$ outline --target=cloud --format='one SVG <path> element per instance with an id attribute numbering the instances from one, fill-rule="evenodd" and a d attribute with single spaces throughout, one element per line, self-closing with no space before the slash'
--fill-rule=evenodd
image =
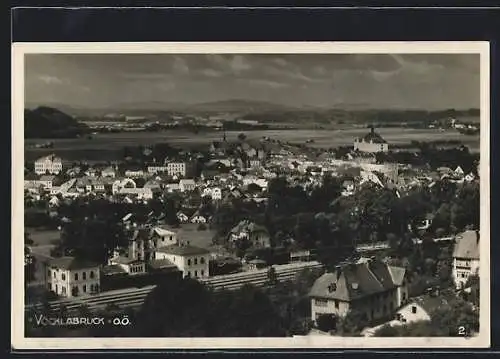
<path id="1" fill-rule="evenodd" d="M 212 54 L 207 57 L 210 63 L 216 67 L 220 70 L 226 73 L 233 74 L 237 75 L 241 73 L 252 69 L 250 62 L 243 56 L 239 55 L 230 56 L 226 55 Z"/>
<path id="2" fill-rule="evenodd" d="M 174 73 L 182 75 L 186 75 L 189 74 L 190 70 L 185 60 L 180 57 L 175 57 L 172 68 L 173 68 Z"/>
<path id="3" fill-rule="evenodd" d="M 65 82 L 63 81 L 57 77 L 49 75 L 41 75 L 37 77 L 39 78 L 38 79 L 46 84 L 50 84 L 61 85 Z"/>
<path id="4" fill-rule="evenodd" d="M 200 71 L 200 73 L 204 75 L 204 76 L 211 77 L 219 77 L 223 76 L 223 73 L 221 72 L 211 68 L 207 68 Z"/>
<path id="5" fill-rule="evenodd" d="M 240 82 L 245 83 L 245 82 L 253 86 L 264 87 L 270 88 L 273 89 L 279 89 L 289 87 L 290 85 L 285 83 L 274 81 L 263 79 L 246 79 L 244 80 L 240 80 Z"/>

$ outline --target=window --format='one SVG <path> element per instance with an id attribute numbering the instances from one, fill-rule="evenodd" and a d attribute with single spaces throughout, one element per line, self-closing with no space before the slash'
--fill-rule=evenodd
<path id="1" fill-rule="evenodd" d="M 94 271 L 90 271 L 90 279 L 94 279 L 94 275 L 95 277 L 94 272 Z"/>
<path id="2" fill-rule="evenodd" d="M 412 306 L 411 310 L 414 315 L 417 311 L 417 307 L 416 306 Z"/>
<path id="3" fill-rule="evenodd" d="M 204 270 L 201 270 L 201 276 L 204 276 Z"/>
<path id="4" fill-rule="evenodd" d="M 191 273 L 192 272 L 188 271 L 186 276 L 189 278 L 190 276 L 191 278 Z"/>
<path id="5" fill-rule="evenodd" d="M 339 309 L 339 301 L 337 300 L 335 300 L 335 309 Z"/>
<path id="6" fill-rule="evenodd" d="M 194 265 L 197 265 L 198 263 L 198 259 L 196 258 L 194 258 Z"/>
<path id="7" fill-rule="evenodd" d="M 328 288 L 329 292 L 333 292 L 336 291 L 337 287 L 336 283 L 331 283 Z"/>
<path id="8" fill-rule="evenodd" d="M 86 285 L 83 285 L 82 290 L 85 294 L 86 291 Z"/>
<path id="9" fill-rule="evenodd" d="M 205 263 L 205 261 L 204 257 L 201 257 L 200 259 L 200 263 L 203 264 Z"/>
<path id="10" fill-rule="evenodd" d="M 50 278 L 51 273 L 50 268 L 47 272 L 47 274 Z"/>
<path id="11" fill-rule="evenodd" d="M 56 283 L 55 288 L 55 292 L 58 293 L 58 286 Z"/>
<path id="12" fill-rule="evenodd" d="M 50 292 L 52 289 L 52 283 L 48 283 L 48 288 Z"/>
<path id="13" fill-rule="evenodd" d="M 83 272 L 82 274 L 83 280 L 86 280 L 86 272 Z"/>
<path id="14" fill-rule="evenodd" d="M 78 273 L 75 273 L 74 277 L 77 282 L 78 279 Z"/>
<path id="15" fill-rule="evenodd" d="M 56 278 L 56 272 L 54 270 L 53 275 L 53 277 Z"/>
<path id="16" fill-rule="evenodd" d="M 191 264 L 191 259 L 188 259 L 187 263 L 189 267 Z"/>
<path id="17" fill-rule="evenodd" d="M 196 277 L 198 277 L 198 273 L 196 270 L 194 273 L 195 278 Z"/>
<path id="18" fill-rule="evenodd" d="M 402 298 L 403 301 L 406 300 L 406 293 L 404 292 L 403 291 Z"/>
<path id="19" fill-rule="evenodd" d="M 315 304 L 316 306 L 325 307 L 327 306 L 328 302 L 326 299 L 315 299 Z"/>
<path id="20" fill-rule="evenodd" d="M 66 278 L 65 273 L 62 273 L 61 276 L 61 278 L 63 281 L 67 279 Z"/>

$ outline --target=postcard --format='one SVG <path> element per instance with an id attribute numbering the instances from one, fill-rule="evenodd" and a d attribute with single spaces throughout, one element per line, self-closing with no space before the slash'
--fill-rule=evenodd
<path id="1" fill-rule="evenodd" d="M 138 43 L 14 43 L 12 89 L 12 345 L 14 349 L 187 349 L 243 349 L 482 348 L 490 346 L 489 111 L 489 42 L 370 42 Z"/>

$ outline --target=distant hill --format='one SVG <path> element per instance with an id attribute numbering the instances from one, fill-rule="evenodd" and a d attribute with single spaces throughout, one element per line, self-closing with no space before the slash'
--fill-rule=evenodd
<path id="1" fill-rule="evenodd" d="M 295 109 L 295 108 L 279 104 L 264 101 L 260 101 L 239 99 L 232 99 L 220 101 L 208 102 L 191 105 L 188 105 L 184 108 L 187 110 L 201 112 L 240 112 L 250 113 L 254 112 L 285 111 L 289 111 Z"/>
<path id="2" fill-rule="evenodd" d="M 89 132 L 89 128 L 84 124 L 80 123 L 71 116 L 53 107 L 41 106 L 34 109 L 35 110 L 26 109 L 24 113 L 24 126 L 25 138 L 72 138 Z"/>

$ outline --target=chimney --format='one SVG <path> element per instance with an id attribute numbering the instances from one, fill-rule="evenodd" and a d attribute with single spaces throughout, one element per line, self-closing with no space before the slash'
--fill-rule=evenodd
<path id="1" fill-rule="evenodd" d="M 335 268 L 336 272 L 336 277 L 338 281 L 342 273 L 342 267 L 339 265 L 338 264 Z"/>

